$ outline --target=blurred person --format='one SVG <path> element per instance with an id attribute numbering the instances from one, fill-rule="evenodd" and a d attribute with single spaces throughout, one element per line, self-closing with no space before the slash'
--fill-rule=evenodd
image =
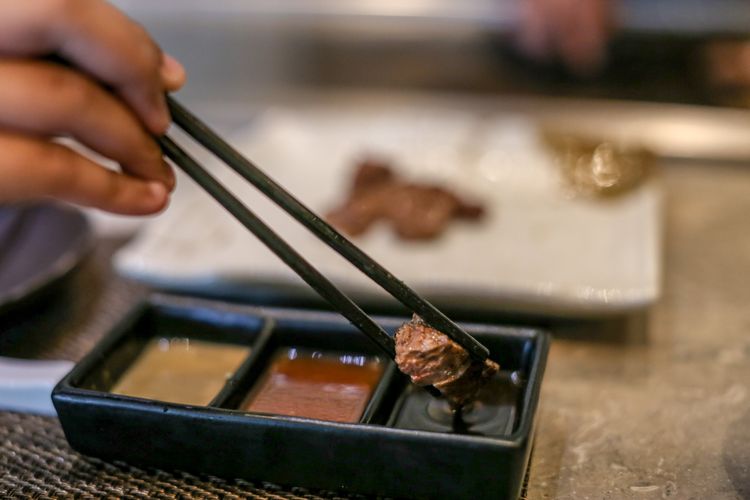
<path id="1" fill-rule="evenodd" d="M 590 76 L 602 68 L 606 58 L 607 45 L 615 27 L 615 0 L 522 0 L 521 21 L 517 35 L 518 47 L 527 57 L 540 62 L 559 60 L 572 72 L 580 76 Z"/>
<path id="2" fill-rule="evenodd" d="M 46 198 L 53 198 L 124 214 L 142 215 L 158 212 L 166 205 L 175 180 L 173 171 L 163 158 L 154 136 L 166 133 L 170 120 L 164 92 L 178 90 L 186 80 L 184 70 L 178 62 L 163 53 L 143 29 L 107 2 L 99 0 L 0 0 L 0 204 Z M 121 165 L 121 172 L 111 171 L 56 141 L 59 137 L 69 137 Z M 64 60 L 66 64 L 52 62 L 50 55 Z"/>

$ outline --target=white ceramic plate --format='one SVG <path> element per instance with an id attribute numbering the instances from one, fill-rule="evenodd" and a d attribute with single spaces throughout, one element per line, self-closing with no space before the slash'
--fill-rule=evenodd
<path id="1" fill-rule="evenodd" d="M 573 196 L 563 185 L 553 158 L 539 142 L 534 124 L 517 115 L 478 116 L 457 111 L 413 108 L 385 108 L 375 112 L 342 109 L 269 110 L 254 125 L 234 135 L 233 143 L 312 209 L 323 213 L 337 203 L 345 192 L 354 161 L 367 152 L 391 157 L 407 177 L 450 184 L 463 194 L 484 201 L 489 215 L 479 224 L 455 223 L 441 239 L 427 243 L 407 243 L 398 240 L 382 226 L 355 241 L 380 263 L 438 305 L 486 311 L 506 311 L 573 316 L 606 315 L 645 308 L 658 299 L 660 292 L 660 190 L 656 179 L 615 200 L 593 200 Z M 286 294 L 312 294 L 300 280 L 213 201 L 190 182 L 184 179 L 169 211 L 146 228 L 139 238 L 116 256 L 116 267 L 124 274 L 164 287 L 216 291 L 224 287 L 270 286 Z M 206 163 L 216 175 L 335 283 L 359 299 L 375 303 L 389 298 L 354 268 L 218 162 Z"/>

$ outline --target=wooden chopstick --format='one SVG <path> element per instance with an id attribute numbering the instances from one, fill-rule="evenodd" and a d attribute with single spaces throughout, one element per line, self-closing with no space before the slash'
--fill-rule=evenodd
<path id="1" fill-rule="evenodd" d="M 198 142 L 214 154 L 329 246 L 345 258 L 410 310 L 416 313 L 428 324 L 445 334 L 464 348 L 476 361 L 484 361 L 489 355 L 488 349 L 467 333 L 431 304 L 394 276 L 264 173 L 254 164 L 242 155 L 199 119 L 169 95 L 167 100 L 174 122 Z M 356 305 L 306 262 L 302 268 L 308 273 L 309 281 L 290 262 L 302 257 L 295 253 L 288 255 L 290 260 L 283 260 L 335 307 L 347 303 L 347 309 L 352 306 L 374 324 Z M 322 286 L 313 283 L 321 278 L 326 284 Z M 356 321 L 341 311 L 351 321 L 359 327 Z M 357 315 L 352 315 L 361 323 L 363 319 Z M 325 289 L 328 296 L 324 295 L 319 288 Z M 338 302 L 334 304 L 329 298 L 335 298 Z M 246 225 L 254 233 L 253 227 Z"/>

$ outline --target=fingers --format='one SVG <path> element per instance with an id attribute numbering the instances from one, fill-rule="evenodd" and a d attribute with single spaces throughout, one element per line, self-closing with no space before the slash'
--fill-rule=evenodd
<path id="1" fill-rule="evenodd" d="M 136 112 L 152 133 L 161 134 L 167 129 L 170 120 L 164 97 L 165 89 L 176 90 L 184 81 L 184 71 L 180 72 L 180 67 L 164 57 L 158 47 L 143 29 L 107 2 L 99 0 L 36 0 L 32 2 L 19 2 L 15 0 L 0 0 L 0 9 L 4 14 L 0 18 L 0 53 L 24 57 L 56 53 L 115 90 Z"/>
<path id="2" fill-rule="evenodd" d="M 123 214 L 147 214 L 160 210 L 166 203 L 169 189 L 174 186 L 174 175 L 151 135 L 166 132 L 170 120 L 164 94 L 182 87 L 185 81 L 185 71 L 177 61 L 163 53 L 142 28 L 104 0 L 35 0 L 31 2 L 0 0 L 0 101 L 0 202 L 40 197 L 54 197 Z M 62 135 L 73 137 L 98 153 L 119 163 L 124 173 L 115 173 L 61 145 L 51 142 L 49 138 Z M 73 69 L 33 59 L 52 54 L 58 55 L 72 64 Z"/>
<path id="3" fill-rule="evenodd" d="M 58 65 L 36 61 L 0 61 L 0 128 L 46 137 L 61 135 L 71 136 L 102 155 L 119 163 L 125 172 L 144 179 L 163 182 L 170 190 L 174 185 L 174 174 L 162 157 L 161 151 L 153 139 L 130 109 L 118 99 L 85 76 L 72 70 Z"/>
<path id="4" fill-rule="evenodd" d="M 587 75 L 599 69 L 604 62 L 606 45 L 608 40 L 610 21 L 607 0 L 587 0 L 583 2 L 572 0 L 567 0 L 567 6 L 559 13 L 555 37 L 558 41 L 559 51 L 560 56 L 567 66 L 580 75 Z"/>
<path id="5" fill-rule="evenodd" d="M 143 215 L 155 213 L 163 209 L 167 203 L 168 192 L 160 182 L 142 180 L 108 170 L 61 145 L 44 140 L 4 132 L 0 132 L 0 151 L 4 151 L 0 158 L 0 202 L 11 202 L 30 199 L 53 198 L 125 215 Z"/>

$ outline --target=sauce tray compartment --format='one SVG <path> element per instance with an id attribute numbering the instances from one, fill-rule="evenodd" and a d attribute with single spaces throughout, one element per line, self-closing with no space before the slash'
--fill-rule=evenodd
<path id="1" fill-rule="evenodd" d="M 272 319 L 273 328 L 246 374 L 239 378 L 227 400 L 222 403 L 223 408 L 273 416 L 286 416 L 352 423 L 369 423 L 381 405 L 382 396 L 392 384 L 397 372 L 395 365 L 365 336 L 338 325 L 331 326 L 321 322 L 316 330 L 307 323 Z"/>
<path id="2" fill-rule="evenodd" d="M 396 497 L 445 498 L 515 498 L 519 493 L 529 459 L 536 411 L 549 341 L 547 333 L 531 329 L 465 324 L 465 329 L 486 345 L 502 370 L 484 399 L 466 412 L 463 425 L 452 426 L 448 411 L 419 388 L 414 387 L 370 341 L 343 318 L 335 313 L 265 308 L 159 295 L 138 306 L 57 385 L 52 396 L 66 437 L 73 448 L 85 454 L 137 465 L 336 491 Z M 187 372 L 175 378 L 200 389 L 200 397 L 169 388 L 173 380 L 168 365 Z M 406 319 L 376 318 L 391 335 Z M 213 383 L 209 389 L 191 379 L 195 375 L 185 365 Z"/>

